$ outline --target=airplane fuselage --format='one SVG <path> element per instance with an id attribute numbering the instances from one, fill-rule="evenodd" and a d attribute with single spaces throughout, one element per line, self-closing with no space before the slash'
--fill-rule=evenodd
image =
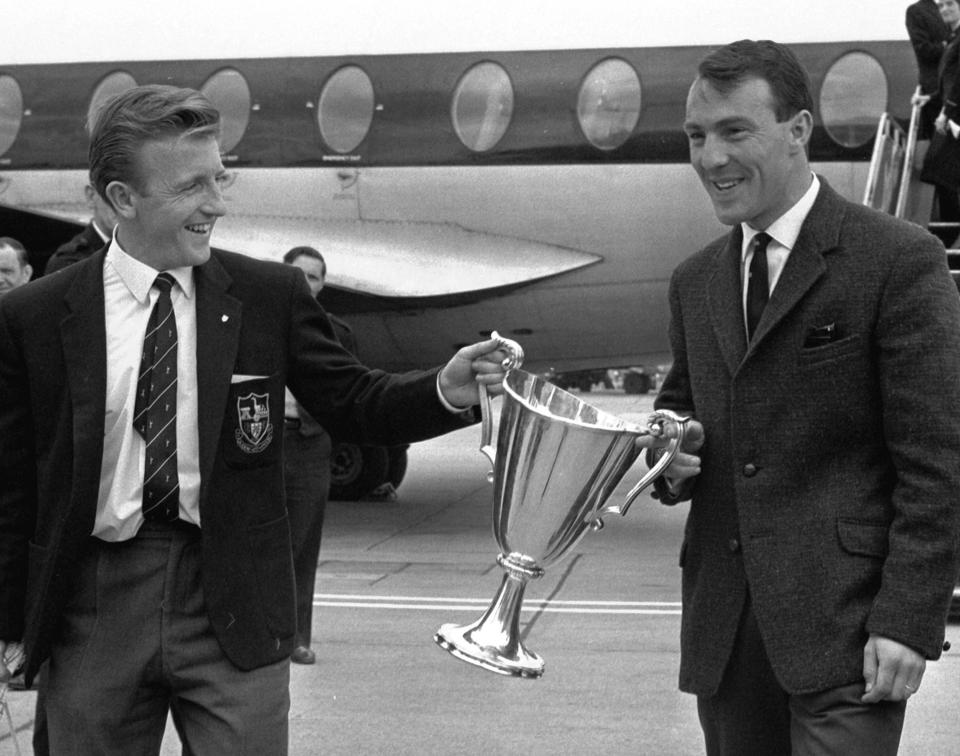
<path id="1" fill-rule="evenodd" d="M 324 252 L 330 274 L 321 301 L 352 324 L 365 362 L 392 370 L 427 365 L 445 360 L 453 348 L 493 329 L 522 341 L 531 368 L 654 365 L 668 361 L 666 288 L 677 262 L 723 232 L 691 167 L 682 125 L 686 93 L 707 46 L 537 51 L 446 53 L 0 66 L 0 222 L 34 251 L 48 252 L 85 219 L 86 145 L 84 122 L 92 102 L 118 86 L 155 82 L 202 88 L 224 112 L 224 161 L 240 175 L 229 194 L 229 213 L 216 227 L 213 245 L 277 261 L 292 246 L 308 243 Z M 850 199 L 861 199 L 876 121 L 885 109 L 905 119 L 917 77 L 913 54 L 907 41 L 793 44 L 811 75 L 816 107 L 811 157 L 815 170 Z"/>

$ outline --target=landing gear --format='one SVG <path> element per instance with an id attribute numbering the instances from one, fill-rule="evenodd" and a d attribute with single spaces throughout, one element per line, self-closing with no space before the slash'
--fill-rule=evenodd
<path id="1" fill-rule="evenodd" d="M 331 484 L 329 498 L 333 500 L 354 501 L 361 499 L 388 483 L 396 490 L 403 479 L 407 468 L 407 446 L 386 447 L 376 446 L 364 446 L 347 442 L 334 442 L 331 458 Z"/>

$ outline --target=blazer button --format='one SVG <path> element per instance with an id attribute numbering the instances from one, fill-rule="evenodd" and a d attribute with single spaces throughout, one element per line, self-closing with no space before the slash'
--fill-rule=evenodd
<path id="1" fill-rule="evenodd" d="M 758 468 L 752 463 L 747 463 L 743 468 L 743 475 L 746 477 L 752 477 L 757 474 Z"/>
<path id="2" fill-rule="evenodd" d="M 740 542 L 738 538 L 734 537 L 729 539 L 727 546 L 728 546 L 728 550 L 732 553 L 736 553 L 740 551 L 741 546 Z"/>

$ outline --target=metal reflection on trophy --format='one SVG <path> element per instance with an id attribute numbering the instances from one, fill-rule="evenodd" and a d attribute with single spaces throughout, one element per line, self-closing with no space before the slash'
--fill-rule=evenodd
<path id="1" fill-rule="evenodd" d="M 493 463 L 494 508 L 493 529 L 500 552 L 497 560 L 505 572 L 499 591 L 478 621 L 468 625 L 443 624 L 434 636 L 436 643 L 460 659 L 500 674 L 539 678 L 545 665 L 540 656 L 526 648 L 520 639 L 520 615 L 526 583 L 563 559 L 588 531 L 602 526 L 601 515 L 608 513 L 625 514 L 634 500 L 669 466 L 683 440 L 686 419 L 662 410 L 652 414 L 645 425 L 631 423 L 594 407 L 554 385 L 517 367 L 523 355 L 516 343 L 502 338 L 500 343 L 513 355 L 512 368 L 506 372 L 497 446 L 491 446 L 490 399 L 481 391 L 481 409 L 484 417 L 482 450 Z M 629 492 L 621 505 L 606 502 L 642 450 L 634 442 L 643 435 L 662 435 L 666 423 L 676 424 L 676 431 L 660 459 Z"/>

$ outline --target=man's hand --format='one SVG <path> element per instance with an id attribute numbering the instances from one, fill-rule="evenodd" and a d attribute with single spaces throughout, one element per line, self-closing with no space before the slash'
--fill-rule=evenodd
<path id="1" fill-rule="evenodd" d="M 18 641 L 0 641 L 0 682 L 6 682 L 20 671 L 24 665 L 24 660 L 23 645 Z"/>
<path id="2" fill-rule="evenodd" d="M 678 483 L 683 480 L 697 476 L 701 473 L 700 458 L 697 453 L 703 445 L 705 438 L 704 430 L 702 424 L 695 420 L 691 419 L 686 422 L 684 439 L 680 449 L 662 476 L 672 483 Z M 653 448 L 665 450 L 671 439 L 676 438 L 677 434 L 677 428 L 675 424 L 668 422 L 664 424 L 665 433 L 660 437 L 650 436 L 642 437 L 637 440 L 637 444 L 645 448 Z"/>
<path id="3" fill-rule="evenodd" d="M 948 119 L 945 113 L 942 110 L 935 120 L 934 126 L 936 131 L 942 134 L 947 134 L 947 125 Z"/>
<path id="4" fill-rule="evenodd" d="M 883 700 L 900 701 L 905 700 L 919 689 L 925 669 L 926 661 L 922 655 L 910 648 L 896 641 L 872 633 L 864 648 L 863 676 L 865 681 L 865 694 L 861 699 L 863 703 L 875 703 Z"/>
<path id="5" fill-rule="evenodd" d="M 479 403 L 478 383 L 483 383 L 491 395 L 502 394 L 502 381 L 506 370 L 503 366 L 503 361 L 510 356 L 496 339 L 490 339 L 461 348 L 443 368 L 439 377 L 440 390 L 444 398 L 453 406 L 467 408 Z"/>

